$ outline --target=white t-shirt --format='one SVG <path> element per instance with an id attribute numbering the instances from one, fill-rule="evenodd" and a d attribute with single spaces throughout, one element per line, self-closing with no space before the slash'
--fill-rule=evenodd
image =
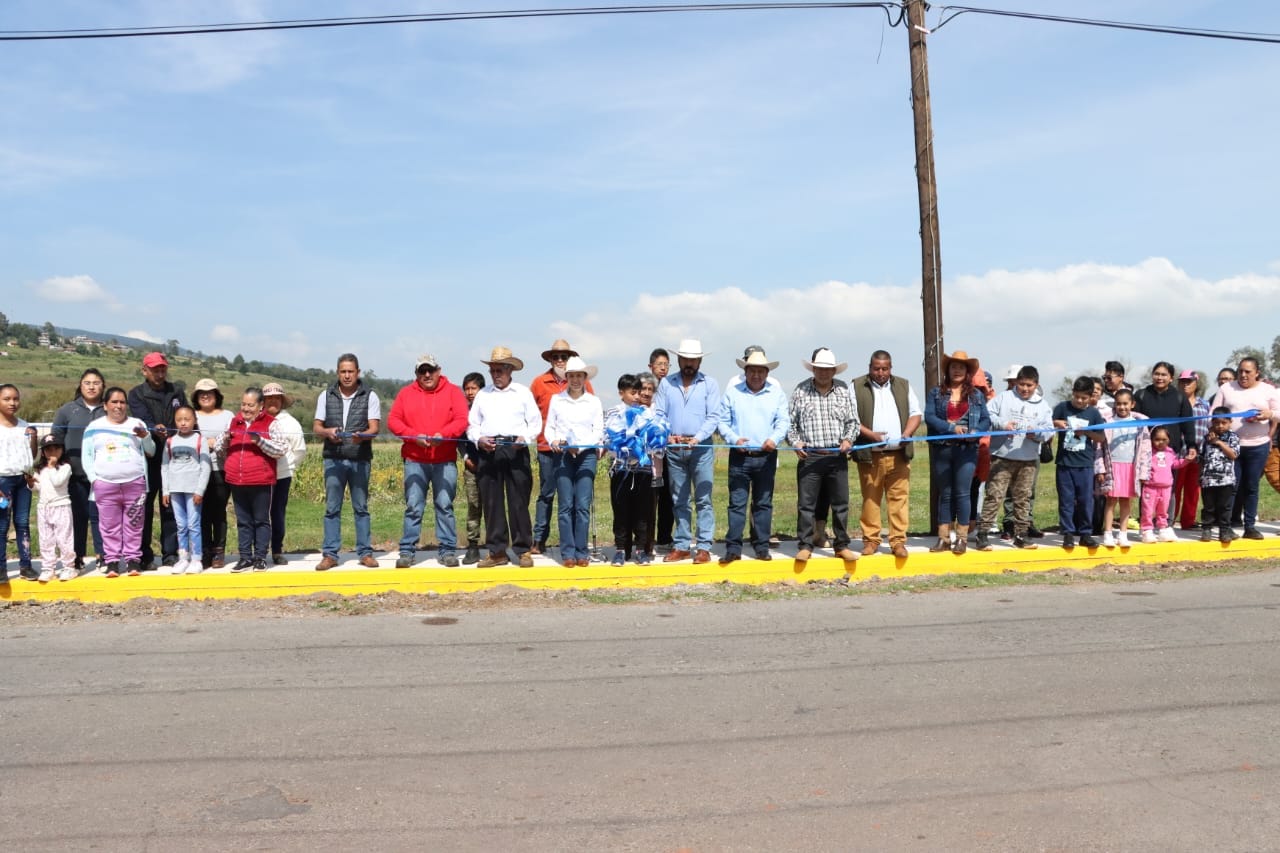
<path id="1" fill-rule="evenodd" d="M 31 442 L 27 432 L 29 424 L 19 418 L 15 427 L 0 427 L 0 476 L 13 476 L 20 475 L 31 469 L 34 463 L 31 448 Z"/>

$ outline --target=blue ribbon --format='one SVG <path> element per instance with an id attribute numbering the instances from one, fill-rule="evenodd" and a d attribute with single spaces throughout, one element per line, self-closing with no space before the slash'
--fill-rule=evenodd
<path id="1" fill-rule="evenodd" d="M 666 421 L 653 417 L 641 418 L 649 412 L 644 406 L 630 406 L 624 414 L 625 429 L 605 429 L 605 448 L 614 455 L 617 465 L 622 467 L 647 466 L 652 465 L 652 454 L 666 449 L 670 431 Z"/>

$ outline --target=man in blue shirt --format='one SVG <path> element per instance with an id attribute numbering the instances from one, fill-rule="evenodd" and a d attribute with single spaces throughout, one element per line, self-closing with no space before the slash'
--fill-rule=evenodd
<path id="1" fill-rule="evenodd" d="M 718 415 L 719 432 L 730 447 L 728 472 L 729 496 L 726 552 L 719 564 L 726 565 L 741 558 L 748 498 L 750 494 L 753 535 L 751 543 L 757 559 L 771 560 L 769 548 L 772 516 L 772 499 L 777 463 L 777 446 L 785 437 L 789 424 L 787 396 L 778 384 L 767 382 L 769 372 L 779 366 L 777 361 L 769 361 L 763 351 L 754 351 L 745 359 L 736 362 L 744 371 L 744 379 L 729 388 L 722 399 Z"/>
<path id="2" fill-rule="evenodd" d="M 656 415 L 670 423 L 670 433 L 665 459 L 665 470 L 671 493 L 676 524 L 672 549 L 664 559 L 664 563 L 692 558 L 695 563 L 710 562 L 710 549 L 714 539 L 714 516 L 711 497 L 714 472 L 714 451 L 710 441 L 717 427 L 720 390 L 715 380 L 700 371 L 704 353 L 699 339 L 684 339 L 676 350 L 679 372 L 670 374 L 660 382 L 654 405 Z M 696 530 L 693 525 L 689 503 L 691 492 L 696 506 Z"/>

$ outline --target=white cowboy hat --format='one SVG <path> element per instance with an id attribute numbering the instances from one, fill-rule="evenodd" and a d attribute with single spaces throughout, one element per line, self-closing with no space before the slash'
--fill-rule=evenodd
<path id="1" fill-rule="evenodd" d="M 748 367 L 753 366 L 764 367 L 771 371 L 777 368 L 780 362 L 776 361 L 768 361 L 767 357 L 762 350 L 752 351 L 746 359 L 737 359 L 736 362 L 738 367 L 745 370 Z"/>
<path id="2" fill-rule="evenodd" d="M 587 365 L 581 357 L 574 355 L 567 360 L 564 370 L 566 374 L 578 372 L 586 374 L 588 380 L 592 379 L 598 374 L 598 368 L 593 365 Z"/>
<path id="3" fill-rule="evenodd" d="M 833 352 L 827 348 L 820 348 L 815 353 L 811 361 L 802 361 L 802 365 L 811 372 L 816 368 L 834 368 L 836 374 L 844 372 L 848 366 L 847 362 L 836 362 Z"/>
<path id="4" fill-rule="evenodd" d="M 703 352 L 701 342 L 697 339 L 682 339 L 676 350 L 676 356 L 692 359 L 701 359 L 707 354 Z"/>

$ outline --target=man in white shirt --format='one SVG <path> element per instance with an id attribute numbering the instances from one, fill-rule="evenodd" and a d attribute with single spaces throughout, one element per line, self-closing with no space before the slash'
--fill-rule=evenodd
<path id="1" fill-rule="evenodd" d="M 481 569 L 509 564 L 507 549 L 511 544 L 522 568 L 533 567 L 533 557 L 529 552 L 533 542 L 529 503 L 532 490 L 532 473 L 528 444 L 535 443 L 542 428 L 542 418 L 530 388 L 512 381 L 513 372 L 524 368 L 523 361 L 513 355 L 509 347 L 493 347 L 490 359 L 486 361 L 492 382 L 478 393 L 469 413 L 467 436 L 479 449 L 477 479 L 483 508 L 488 556 L 476 565 Z"/>
<path id="2" fill-rule="evenodd" d="M 881 537 L 881 503 L 887 499 L 891 551 L 896 558 L 907 558 L 906 537 L 909 521 L 910 463 L 914 445 L 901 439 L 911 437 L 920 424 L 922 412 L 917 396 L 905 379 L 893 376 L 891 354 L 878 349 L 870 358 L 868 372 L 850 382 L 860 423 L 854 454 L 858 467 L 863 501 L 861 519 L 864 544 L 861 555 L 868 556 L 877 552 Z M 874 445 L 862 449 L 857 445 Z"/>

